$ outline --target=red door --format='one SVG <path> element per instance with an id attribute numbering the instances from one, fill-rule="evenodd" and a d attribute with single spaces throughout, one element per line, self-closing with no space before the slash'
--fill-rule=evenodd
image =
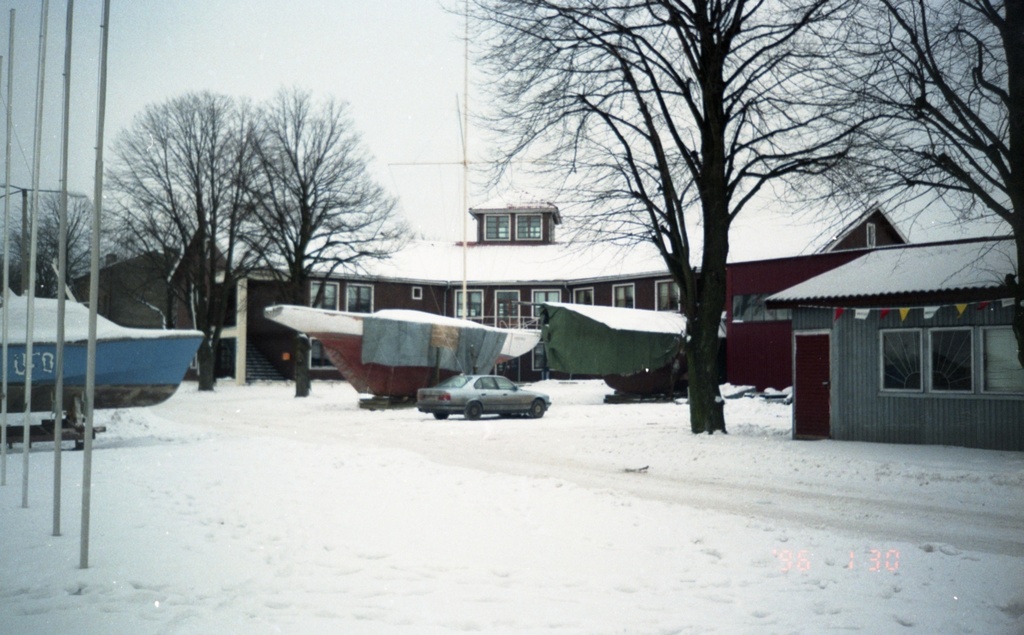
<path id="1" fill-rule="evenodd" d="M 829 334 L 800 335 L 795 334 L 794 438 L 828 438 L 830 434 L 830 344 Z"/>

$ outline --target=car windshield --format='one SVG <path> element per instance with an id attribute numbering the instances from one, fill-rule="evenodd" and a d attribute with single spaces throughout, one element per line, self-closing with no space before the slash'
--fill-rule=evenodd
<path id="1" fill-rule="evenodd" d="M 462 375 L 458 375 L 447 378 L 435 387 L 444 388 L 461 388 L 469 381 L 469 377 Z"/>

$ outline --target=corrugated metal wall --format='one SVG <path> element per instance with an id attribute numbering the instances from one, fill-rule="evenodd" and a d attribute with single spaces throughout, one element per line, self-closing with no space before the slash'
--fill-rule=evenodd
<path id="1" fill-rule="evenodd" d="M 973 359 L 975 381 L 974 394 L 939 394 L 927 391 L 912 394 L 881 391 L 879 330 L 892 328 L 923 329 L 941 327 L 1009 325 L 1012 310 L 995 303 L 981 311 L 971 305 L 959 318 L 955 307 L 944 305 L 932 319 L 924 320 L 921 309 L 914 309 L 902 322 L 898 311 L 893 311 L 883 318 L 873 309 L 867 319 L 856 319 L 853 311 L 847 311 L 835 321 L 831 310 L 800 309 L 794 316 L 794 330 L 821 328 L 827 324 L 832 328 L 832 349 L 831 437 L 835 439 L 895 443 L 934 444 L 1017 451 L 1024 451 L 1024 396 L 989 395 L 980 393 L 981 343 L 979 330 L 975 329 Z M 922 361 L 922 370 L 927 371 L 927 359 Z"/>

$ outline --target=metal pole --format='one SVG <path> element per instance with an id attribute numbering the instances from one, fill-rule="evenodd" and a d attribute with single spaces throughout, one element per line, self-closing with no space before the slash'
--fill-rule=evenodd
<path id="1" fill-rule="evenodd" d="M 468 264 L 468 168 L 468 63 L 469 19 L 469 4 L 466 0 L 465 5 L 464 44 L 463 119 L 462 124 L 463 177 L 462 198 L 463 242 L 462 250 L 463 268 L 461 315 L 462 319 L 469 319 L 467 308 L 468 304 L 467 275 Z"/>
<path id="2" fill-rule="evenodd" d="M 9 300 L 10 296 L 8 287 L 10 270 L 9 253 L 10 201 L 10 171 L 12 143 L 11 144 L 13 82 L 12 81 L 15 9 L 10 9 L 7 90 L 7 111 L 6 109 L 4 204 L 2 305 L 2 348 L 2 386 L 0 386 L 0 485 L 6 485 L 8 402 L 8 354 L 9 332 Z"/>
<path id="3" fill-rule="evenodd" d="M 93 422 L 95 385 L 95 371 L 97 316 L 99 289 L 100 216 L 103 198 L 103 149 L 107 72 L 107 55 L 109 27 L 110 0 L 104 0 L 99 78 L 94 201 L 90 271 L 89 308 L 89 329 L 85 402 L 86 425 L 83 464 L 83 491 L 80 559 L 80 569 L 88 568 L 89 528 L 91 497 L 91 477 Z"/>
<path id="4" fill-rule="evenodd" d="M 32 192 L 32 205 L 30 217 L 31 230 L 28 279 L 26 337 L 25 350 L 25 413 L 23 429 L 23 467 L 22 507 L 28 508 L 29 452 L 29 444 L 31 420 L 33 360 L 33 342 L 34 336 L 36 271 L 39 205 L 39 186 L 41 155 L 42 117 L 44 103 L 45 61 L 48 9 L 48 0 L 43 0 L 40 23 L 40 37 L 36 103 L 36 112 L 33 151 Z"/>
<path id="5" fill-rule="evenodd" d="M 67 250 L 68 163 L 71 53 L 72 49 L 72 28 L 74 0 L 68 0 L 67 5 L 63 97 L 61 163 L 58 244 L 57 323 L 56 348 L 56 370 L 54 404 L 54 465 L 53 536 L 61 535 L 61 456 L 63 413 L 65 321 Z"/>

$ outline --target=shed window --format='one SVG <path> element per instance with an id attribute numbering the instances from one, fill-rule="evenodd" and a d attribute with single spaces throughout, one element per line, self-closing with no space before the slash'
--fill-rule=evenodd
<path id="1" fill-rule="evenodd" d="M 1018 344 L 1011 328 L 1007 327 L 987 328 L 982 331 L 983 347 L 982 365 L 983 373 L 983 391 L 993 393 L 1024 393 L 1024 371 L 1017 358 Z"/>
<path id="2" fill-rule="evenodd" d="M 576 289 L 573 293 L 573 302 L 577 304 L 592 305 L 594 304 L 594 287 L 588 287 L 586 288 Z"/>
<path id="3" fill-rule="evenodd" d="M 921 375 L 921 332 L 912 330 L 881 331 L 882 363 L 882 389 L 890 390 L 920 391 L 922 387 Z"/>
<path id="4" fill-rule="evenodd" d="M 309 359 L 309 366 L 311 369 L 324 368 L 334 368 L 333 364 L 327 356 L 326 350 L 320 341 L 315 339 L 311 339 L 311 345 Z"/>
<path id="5" fill-rule="evenodd" d="M 469 316 L 463 315 L 463 293 L 460 289 L 455 292 L 455 306 L 456 316 L 465 319 L 481 318 L 483 314 L 483 291 L 479 290 L 471 290 L 467 291 L 466 300 L 466 311 Z"/>
<path id="6" fill-rule="evenodd" d="M 775 321 L 784 321 L 792 319 L 792 309 L 767 309 L 765 303 L 770 294 L 742 294 L 733 296 L 733 311 L 732 318 L 733 322 L 752 322 Z"/>
<path id="7" fill-rule="evenodd" d="M 668 281 L 659 281 L 656 283 L 657 295 L 657 310 L 666 310 L 677 311 L 680 307 L 680 296 L 679 285 L 674 281 L 670 280 Z"/>
<path id="8" fill-rule="evenodd" d="M 937 391 L 971 392 L 973 388 L 972 375 L 972 331 L 968 329 L 933 329 L 930 333 L 931 389 Z"/>
<path id="9" fill-rule="evenodd" d="M 338 306 L 338 290 L 339 286 L 337 282 L 324 282 L 314 281 L 310 283 L 310 305 L 315 308 L 320 308 L 333 310 L 337 310 Z"/>

